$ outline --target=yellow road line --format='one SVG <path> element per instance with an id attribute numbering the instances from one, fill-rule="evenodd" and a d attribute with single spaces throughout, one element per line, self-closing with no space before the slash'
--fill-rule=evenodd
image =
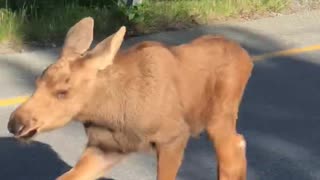
<path id="1" fill-rule="evenodd" d="M 5 99 L 0 99 L 0 107 L 2 107 L 14 105 L 22 103 L 28 99 L 28 96 L 19 96 L 17 97 Z"/>
<path id="2" fill-rule="evenodd" d="M 320 50 L 320 45 L 311 45 L 313 46 L 308 46 L 300 48 L 295 48 L 286 50 L 267 53 L 261 55 L 253 56 L 253 60 L 256 61 L 262 60 L 267 58 L 283 56 L 290 56 L 304 53 L 314 51 Z M 28 96 L 18 96 L 20 97 L 16 97 L 5 99 L 0 99 L 0 107 L 10 106 L 15 105 L 22 103 L 28 99 Z"/>
<path id="3" fill-rule="evenodd" d="M 263 55 L 254 56 L 253 59 L 255 61 L 262 60 L 267 58 L 283 56 L 290 56 L 304 53 L 313 51 L 320 50 L 320 45 L 311 45 L 313 46 L 309 46 L 300 48 L 296 48 L 280 51 L 273 52 L 269 53 L 261 54 Z"/>

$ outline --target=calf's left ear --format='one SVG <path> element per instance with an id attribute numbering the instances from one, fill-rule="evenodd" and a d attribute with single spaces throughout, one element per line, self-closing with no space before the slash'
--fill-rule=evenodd
<path id="1" fill-rule="evenodd" d="M 88 59 L 87 63 L 98 70 L 102 70 L 106 68 L 109 65 L 113 63 L 113 60 L 120 48 L 123 42 L 126 31 L 126 27 L 122 26 L 117 32 L 111 35 L 102 41 L 85 55 L 89 58 Z"/>

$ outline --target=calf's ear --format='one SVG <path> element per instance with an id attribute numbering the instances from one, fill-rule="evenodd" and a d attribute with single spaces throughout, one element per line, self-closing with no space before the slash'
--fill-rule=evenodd
<path id="1" fill-rule="evenodd" d="M 106 68 L 109 65 L 113 63 L 113 60 L 120 48 L 123 42 L 126 31 L 126 27 L 122 26 L 117 32 L 111 35 L 102 41 L 86 54 L 88 58 L 88 62 L 87 63 L 92 67 L 96 68 L 97 70 L 101 70 Z"/>
<path id="2" fill-rule="evenodd" d="M 59 59 L 64 60 L 73 60 L 78 56 L 82 54 L 88 50 L 93 40 L 93 34 L 94 22 L 93 18 L 89 17 L 87 17 L 82 19 L 69 29 L 65 39 L 61 54 Z"/>

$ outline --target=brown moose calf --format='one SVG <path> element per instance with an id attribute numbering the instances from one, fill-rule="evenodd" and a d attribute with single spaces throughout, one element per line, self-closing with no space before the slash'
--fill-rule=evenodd
<path id="1" fill-rule="evenodd" d="M 156 42 L 142 42 L 126 50 L 119 50 L 126 31 L 125 27 L 121 27 L 115 34 L 107 38 L 91 50 L 89 50 L 93 37 L 93 19 L 89 17 L 83 19 L 72 27 L 67 34 L 64 46 L 57 62 L 49 66 L 37 80 L 35 93 L 11 114 L 7 129 L 18 138 L 30 138 L 40 132 L 52 130 L 63 126 L 72 120 L 83 122 L 88 138 L 88 143 L 79 162 L 68 172 L 57 178 L 61 180 L 92 180 L 100 176 L 127 155 L 133 152 L 149 150 L 155 150 L 157 154 L 157 180 L 174 180 L 182 161 L 185 147 L 190 136 L 197 135 L 205 130 L 213 142 L 218 162 L 218 180 L 246 180 L 246 167 L 245 140 L 236 130 L 236 123 L 239 106 L 248 80 L 251 74 L 253 64 L 247 52 L 236 43 L 217 36 L 202 36 L 189 43 L 176 46 L 169 46 Z"/>

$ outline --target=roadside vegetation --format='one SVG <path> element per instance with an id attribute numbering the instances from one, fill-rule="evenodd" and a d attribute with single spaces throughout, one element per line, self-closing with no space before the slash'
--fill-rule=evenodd
<path id="1" fill-rule="evenodd" d="M 128 7 L 125 2 L 118 0 L 0 0 L 0 43 L 11 43 L 15 44 L 28 43 L 46 44 L 61 43 L 67 31 L 75 22 L 84 17 L 91 16 L 95 19 L 95 34 L 96 38 L 107 35 L 113 32 L 122 25 L 126 25 L 129 30 L 128 35 L 130 36 L 149 33 L 171 29 L 178 29 L 190 27 L 195 25 L 241 17 L 247 17 L 272 13 L 278 13 L 288 8 L 293 0 L 144 0 L 142 4 Z"/>

